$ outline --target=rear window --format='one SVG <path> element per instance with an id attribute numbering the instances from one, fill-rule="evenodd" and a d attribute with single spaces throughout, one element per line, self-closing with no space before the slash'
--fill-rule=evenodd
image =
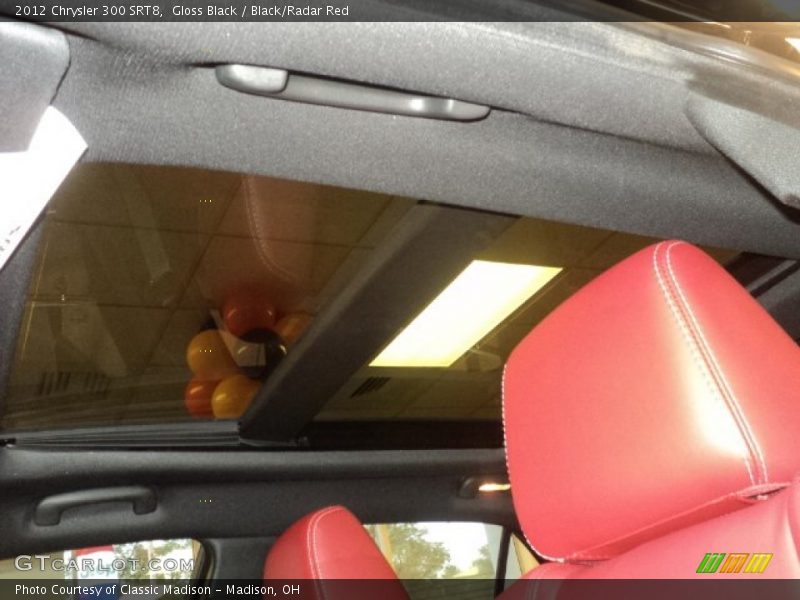
<path id="1" fill-rule="evenodd" d="M 421 522 L 417 523 L 394 523 L 367 525 L 366 528 L 399 577 L 403 579 L 495 579 L 502 533 L 502 527 L 490 524 L 459 522 Z"/>
<path id="2" fill-rule="evenodd" d="M 412 600 L 453 597 L 481 600 L 494 598 L 496 589 L 504 589 L 525 574 L 539 565 L 535 557 L 519 538 L 499 525 L 477 522 L 446 522 L 387 523 L 366 525 L 366 529 L 403 583 Z"/>

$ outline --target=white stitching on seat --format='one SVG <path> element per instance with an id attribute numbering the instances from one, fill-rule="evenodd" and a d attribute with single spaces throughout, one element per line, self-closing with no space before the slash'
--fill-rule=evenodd
<path id="1" fill-rule="evenodd" d="M 684 242 L 673 242 L 666 249 L 667 266 L 672 280 L 701 340 L 722 384 L 736 412 L 737 420 L 745 430 L 746 442 L 758 459 L 761 470 L 762 483 L 768 483 L 767 468 L 760 445 L 735 394 L 708 341 L 692 309 L 691 305 L 685 296 L 673 269 L 671 259 L 671 249 Z"/>
<path id="2" fill-rule="evenodd" d="M 690 351 L 692 357 L 705 382 L 712 394 L 725 407 L 739 427 L 736 427 L 749 451 L 747 456 L 742 457 L 751 485 L 758 485 L 753 472 L 752 453 L 757 456 L 764 483 L 768 482 L 767 470 L 761 449 L 732 391 L 716 358 L 678 281 L 672 266 L 670 253 L 672 248 L 683 243 L 678 241 L 669 243 L 666 250 L 666 258 L 668 273 L 682 303 L 724 385 L 734 406 L 727 401 L 723 391 L 714 379 L 707 361 L 702 358 L 698 340 L 692 335 L 685 317 L 683 317 L 662 276 L 658 263 L 658 252 L 667 242 L 662 242 L 655 246 L 652 253 L 652 266 L 659 286 L 669 309 Z M 512 497 L 514 489 L 508 455 L 508 441 L 505 406 L 506 398 L 505 383 L 508 365 L 508 361 L 504 367 L 501 385 L 501 414 L 503 431 L 505 463 L 512 489 Z M 523 535 L 530 546 L 544 558 L 562 563 L 567 560 L 564 558 L 556 558 L 545 555 L 534 547 L 524 530 Z M 747 435 L 752 439 L 752 444 L 748 443 Z"/>
<path id="3" fill-rule="evenodd" d="M 508 460 L 508 447 L 506 427 L 505 402 L 505 383 L 508 364 L 508 360 L 503 368 L 503 372 L 501 380 L 501 420 L 503 432 L 503 441 L 504 455 L 507 473 L 509 478 L 509 483 L 511 486 L 512 504 L 514 493 L 514 484 L 512 480 L 511 471 Z M 522 534 L 528 544 L 534 551 L 545 559 L 561 563 L 565 562 L 565 558 L 553 557 L 546 555 L 536 548 L 528 537 L 525 531 L 521 528 Z"/>
<path id="4" fill-rule="evenodd" d="M 733 412 L 725 397 L 719 387 L 714 381 L 708 365 L 700 353 L 697 342 L 693 337 L 686 322 L 668 289 L 662 277 L 658 262 L 658 250 L 667 242 L 661 242 L 654 249 L 652 255 L 652 265 L 660 288 L 668 306 L 687 344 L 693 359 L 709 389 L 729 412 Z M 756 485 L 756 481 L 751 464 L 751 457 L 749 451 L 747 456 L 743 457 L 744 462 L 751 484 Z M 747 441 L 741 429 L 737 428 L 745 444 L 749 448 Z M 734 419 L 736 421 L 735 415 L 731 415 Z"/>
<path id="5" fill-rule="evenodd" d="M 316 532 L 318 525 L 322 518 L 329 514 L 342 510 L 341 507 L 329 507 L 319 512 L 313 516 L 307 531 L 306 540 L 312 573 L 315 579 L 315 586 L 319 593 L 321 599 L 327 598 L 322 581 L 323 579 L 318 556 L 316 540 Z"/>

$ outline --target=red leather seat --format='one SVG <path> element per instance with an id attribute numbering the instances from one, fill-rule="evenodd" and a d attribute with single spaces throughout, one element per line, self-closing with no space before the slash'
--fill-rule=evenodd
<path id="1" fill-rule="evenodd" d="M 379 594 L 382 600 L 408 600 L 408 596 L 393 570 L 363 526 L 351 512 L 340 506 L 332 506 L 314 512 L 296 522 L 280 536 L 271 549 L 265 561 L 263 576 L 265 580 L 317 580 L 314 584 L 301 586 L 301 598 L 311 600 L 342 600 L 362 597 L 372 598 Z M 382 580 L 372 585 L 355 580 Z M 335 580 L 351 580 L 345 582 Z"/>
<path id="2" fill-rule="evenodd" d="M 507 458 L 515 509 L 526 537 L 539 554 L 554 561 L 532 571 L 529 578 L 684 578 L 720 576 L 695 573 L 705 553 L 773 553 L 764 574 L 744 573 L 746 565 L 724 577 L 800 577 L 798 553 L 800 491 L 791 482 L 800 469 L 800 351 L 797 345 L 726 271 L 697 248 L 683 242 L 665 242 L 638 252 L 593 281 L 556 309 L 523 340 L 509 358 L 504 376 L 504 418 Z"/>

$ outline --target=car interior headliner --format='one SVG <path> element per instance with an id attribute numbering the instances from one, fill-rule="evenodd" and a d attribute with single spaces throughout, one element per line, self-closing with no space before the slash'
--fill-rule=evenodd
<path id="1" fill-rule="evenodd" d="M 517 214 L 647 236 L 681 238 L 694 243 L 790 259 L 800 258 L 800 212 L 788 205 L 800 188 L 785 156 L 796 156 L 800 91 L 795 67 L 752 48 L 745 60 L 721 59 L 730 46 L 710 43 L 702 35 L 658 23 L 581 21 L 548 5 L 512 0 L 487 3 L 460 0 L 445 7 L 423 2 L 373 2 L 384 23 L 63 23 L 30 25 L 11 20 L 0 22 L 0 98 L 2 151 L 24 148 L 43 108 L 51 103 L 65 113 L 89 143 L 83 161 L 182 166 L 240 172 L 380 192 L 481 211 L 475 231 Z M 171 441 L 153 447 L 150 432 L 128 431 L 101 450 L 70 447 L 70 440 L 46 436 L 0 448 L 0 482 L 9 492 L 0 502 L 0 556 L 73 545 L 144 539 L 148 536 L 246 537 L 283 531 L 294 519 L 326 502 L 344 502 L 365 520 L 474 519 L 516 526 L 509 496 L 463 500 L 455 495 L 464 478 L 478 474 L 503 477 L 506 468 L 498 430 L 489 438 L 493 447 L 363 452 L 219 450 L 174 451 Z M 463 123 L 356 111 L 243 94 L 219 85 L 213 67 L 228 63 L 261 65 L 309 75 L 452 98 L 492 107 L 487 119 Z M 156 484 L 161 502 L 158 513 L 138 520 L 113 511 L 90 511 L 56 529 L 31 528 L 26 520 L 40 497 L 74 488 Z M 42 227 L 35 228 L 0 275 L 0 391 L 5 387 Z M 750 288 L 796 340 L 800 337 L 800 275 L 794 267 L 768 285 L 751 278 Z M 431 235 L 453 221 L 436 206 L 425 205 L 420 229 L 386 260 L 417 261 Z M 202 434 L 228 444 L 239 435 L 232 423 L 217 422 Z M 741 138 L 730 140 L 723 124 L 732 117 L 749 120 Z M 755 168 L 735 150 L 743 147 L 766 161 Z M 481 16 L 471 22 L 448 21 L 460 8 Z M 528 23 L 491 19 L 508 13 L 528 15 Z M 389 437 L 388 428 L 346 434 Z M 252 417 L 253 432 L 275 425 Z M 431 22 L 403 23 L 423 11 Z M 214 496 L 220 503 L 200 506 L 196 498 Z M 170 427 L 172 442 L 185 433 Z"/>
<path id="2" fill-rule="evenodd" d="M 713 147 L 704 126 L 720 108 L 770 96 L 758 109 L 790 131 L 785 108 L 797 101 L 798 87 L 786 76 L 725 61 L 691 49 L 695 34 L 652 23 L 547 22 L 387 23 L 268 23 L 72 24 L 66 35 L 70 65 L 52 102 L 75 122 L 90 146 L 84 160 L 183 165 L 248 172 L 357 188 L 537 217 L 791 257 L 800 256 L 797 217 L 768 192 L 769 178 L 758 181 Z M 459 99 L 494 107 L 488 118 L 468 124 L 371 113 L 245 95 L 219 85 L 211 66 L 226 63 L 258 64 L 298 72 Z M 773 137 L 758 146 L 776 157 L 785 147 Z"/>

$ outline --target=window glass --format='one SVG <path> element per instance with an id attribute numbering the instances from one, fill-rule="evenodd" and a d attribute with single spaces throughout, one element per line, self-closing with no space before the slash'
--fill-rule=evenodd
<path id="1" fill-rule="evenodd" d="M 502 527 L 490 524 L 463 522 L 425 522 L 421 523 L 395 523 L 366 525 L 367 530 L 401 579 L 445 579 L 462 578 L 493 579 L 495 575 Z"/>
<path id="2" fill-rule="evenodd" d="M 366 261 L 384 245 L 418 201 L 407 198 L 275 178 L 179 167 L 114 164 L 82 164 L 73 171 L 49 203 L 0 420 L 4 432 L 239 419 L 258 390 L 328 304 L 364 276 Z M 334 435 L 348 427 L 391 425 L 400 433 L 399 423 L 484 427 L 474 435 L 437 435 L 443 445 L 459 439 L 480 447 L 499 444 L 502 365 L 515 345 L 557 305 L 608 267 L 656 240 L 647 237 L 520 217 L 494 236 L 476 256 L 463 256 L 466 270 L 442 290 L 438 311 L 408 315 L 408 326 L 388 336 L 381 352 L 358 370 L 344 369 L 339 380 L 325 384 L 332 392 L 308 428 L 338 440 L 365 440 L 369 433 Z M 414 447 L 422 437 L 397 433 L 392 446 Z M 359 322 L 341 325 L 351 341 L 358 340 Z M 735 254 L 726 250 L 708 249 L 722 263 Z M 307 362 L 297 361 L 295 368 L 315 368 Z"/>
<path id="3" fill-rule="evenodd" d="M 173 539 L 169 540 L 156 540 L 92 547 L 31 555 L 22 555 L 0 561 L 0 579 L 31 580 L 62 580 L 68 582 L 122 580 L 186 580 L 191 578 L 200 565 L 202 545 L 193 539 Z"/>
<path id="4" fill-rule="evenodd" d="M 413 600 L 426 598 L 446 590 L 452 597 L 455 593 L 459 597 L 492 598 L 500 541 L 503 531 L 502 527 L 495 525 L 449 521 L 445 522 L 405 523 L 384 523 L 365 526 L 398 577 L 406 582 L 406 587 Z M 449 580 L 467 582 L 466 585 L 456 587 L 431 585 L 433 580 Z"/>
<path id="5" fill-rule="evenodd" d="M 300 182 L 197 169 L 117 164 L 79 164 L 53 197 L 46 212 L 36 268 L 29 291 L 1 423 L 5 431 L 173 422 L 238 417 L 262 382 L 303 333 L 319 311 L 348 281 L 414 202 L 392 196 Z"/>
<path id="6" fill-rule="evenodd" d="M 477 600 L 493 598 L 502 532 L 502 527 L 490 524 L 467 522 L 422 522 L 418 523 L 395 523 L 367 525 L 366 528 L 398 576 L 402 580 L 412 600 L 442 597 L 469 597 Z"/>

